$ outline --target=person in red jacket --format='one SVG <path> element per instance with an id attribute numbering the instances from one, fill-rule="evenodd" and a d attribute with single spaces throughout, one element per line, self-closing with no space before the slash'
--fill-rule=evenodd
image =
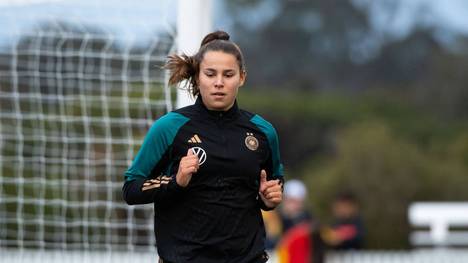
<path id="1" fill-rule="evenodd" d="M 325 246 L 320 235 L 320 233 L 316 225 L 310 222 L 305 222 L 294 226 L 288 230 L 279 243 L 277 249 L 278 263 L 320 263 L 324 262 Z"/>

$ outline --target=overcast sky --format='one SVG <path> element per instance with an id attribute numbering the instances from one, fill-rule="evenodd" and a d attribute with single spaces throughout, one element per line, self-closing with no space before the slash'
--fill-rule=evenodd
<path id="1" fill-rule="evenodd" d="M 459 33 L 468 34 L 468 0 L 394 0 L 395 2 L 399 1 L 401 4 L 395 16 L 390 18 L 388 12 L 381 10 L 382 6 L 377 4 L 378 1 L 368 0 L 354 0 L 357 2 L 365 2 L 370 3 L 371 12 L 371 20 L 376 28 L 382 29 L 393 33 L 397 35 L 406 35 L 412 28 L 415 24 L 424 24 L 428 26 L 432 26 L 442 30 L 445 29 Z"/>
<path id="2" fill-rule="evenodd" d="M 74 22 L 80 25 L 97 26 L 126 40 L 139 39 L 143 36 L 152 36 L 157 29 L 168 30 L 174 30 L 176 4 L 176 0 L 141 0 L 135 1 L 119 0 L 0 0 L 0 42 L 11 41 L 12 37 L 33 28 L 40 21 L 51 21 L 64 20 Z M 453 31 L 468 34 L 468 0 L 393 0 L 399 1 L 403 4 L 397 13 L 396 17 L 387 17 L 374 0 L 355 0 L 353 1 L 370 4 L 372 12 L 371 20 L 376 28 L 402 36 L 406 35 L 415 24 L 424 24 L 433 25 L 441 30 Z M 215 16 L 215 27 L 219 28 L 230 25 L 224 18 L 225 13 L 216 11 Z M 219 9 L 220 5 L 218 0 L 214 0 L 215 4 L 215 9 Z"/>
<path id="3" fill-rule="evenodd" d="M 45 21 L 68 21 L 81 26 L 97 27 L 108 32 L 116 37 L 130 41 L 143 38 L 154 35 L 157 30 L 163 30 L 170 31 L 174 29 L 176 8 L 176 1 L 166 0 L 143 0 L 133 1 L 111 0 L 104 1 L 94 0 L 0 0 L 0 25 L 2 29 L 0 32 L 0 41 L 10 40 L 21 33 L 33 30 L 36 25 Z"/>

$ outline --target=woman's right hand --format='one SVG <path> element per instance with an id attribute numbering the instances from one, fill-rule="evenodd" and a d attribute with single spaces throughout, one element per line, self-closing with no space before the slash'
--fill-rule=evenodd
<path id="1" fill-rule="evenodd" d="M 182 187 L 186 187 L 189 183 L 194 172 L 195 173 L 196 173 L 199 167 L 199 159 L 197 155 L 195 154 L 191 148 L 189 148 L 186 156 L 181 158 L 179 165 L 178 171 L 176 177 L 176 181 L 178 185 Z"/>

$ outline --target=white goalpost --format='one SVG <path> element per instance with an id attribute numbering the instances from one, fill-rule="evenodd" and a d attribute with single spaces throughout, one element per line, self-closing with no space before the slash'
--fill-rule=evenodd
<path id="1" fill-rule="evenodd" d="M 169 53 L 178 51 L 188 53 L 197 49 L 202 37 L 211 29 L 211 0 L 180 0 L 177 6 L 177 22 L 165 30 L 157 31 L 143 43 L 132 42 L 126 45 L 119 42 L 119 36 L 111 32 L 96 30 L 84 25 L 65 22 L 51 21 L 18 35 L 15 40 L 0 51 L 0 255 L 0 262 L 75 262 L 123 262 L 140 257 L 145 262 L 155 262 L 156 253 L 153 226 L 153 210 L 151 205 L 129 207 L 122 199 L 123 174 L 135 155 L 148 129 L 155 119 L 174 108 L 189 104 L 189 100 L 183 98 L 180 92 L 167 86 L 168 73 L 161 68 Z M 124 252 L 134 252 L 127 257 Z"/>
<path id="2" fill-rule="evenodd" d="M 191 55 L 193 55 L 198 49 L 201 41 L 205 35 L 211 31 L 212 27 L 212 17 L 211 13 L 212 7 L 212 0 L 201 0 L 197 1 L 183 0 L 179 0 L 178 3 L 177 31 L 179 32 L 178 37 L 178 51 Z M 177 93 L 177 108 L 179 108 L 193 103 L 193 99 L 183 90 L 179 89 Z"/>

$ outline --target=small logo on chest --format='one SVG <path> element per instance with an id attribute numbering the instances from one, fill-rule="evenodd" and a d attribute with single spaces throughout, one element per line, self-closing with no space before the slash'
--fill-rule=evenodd
<path id="1" fill-rule="evenodd" d="M 202 165 L 206 160 L 207 156 L 205 150 L 200 147 L 193 147 L 191 148 L 194 154 L 198 156 L 199 160 L 199 165 Z"/>
<path id="2" fill-rule="evenodd" d="M 195 134 L 187 141 L 190 143 L 200 143 L 202 142 L 198 135 L 196 134 Z"/>
<path id="3" fill-rule="evenodd" d="M 249 133 L 245 134 L 247 135 L 245 139 L 245 144 L 248 149 L 254 151 L 258 149 L 259 143 L 257 139 L 257 138 L 254 137 L 253 133 Z"/>

